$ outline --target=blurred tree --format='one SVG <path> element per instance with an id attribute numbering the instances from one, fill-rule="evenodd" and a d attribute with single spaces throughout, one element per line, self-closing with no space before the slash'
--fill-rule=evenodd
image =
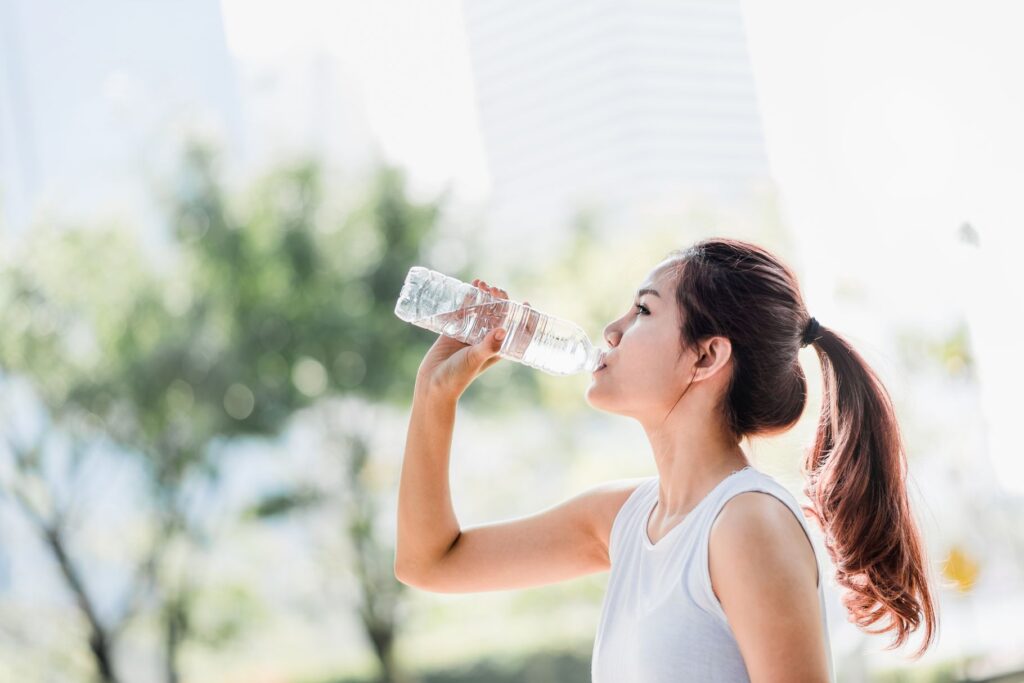
<path id="1" fill-rule="evenodd" d="M 122 628 L 145 606 L 160 616 L 167 682 L 179 681 L 181 647 L 191 640 L 218 643 L 239 629 L 229 623 L 199 626 L 192 617 L 204 582 L 203 550 L 216 537 L 216 524 L 201 496 L 218 488 L 221 455 L 232 436 L 276 434 L 296 411 L 334 393 L 407 406 L 417 366 L 433 334 L 397 320 L 392 309 L 409 266 L 428 262 L 423 254 L 438 220 L 441 200 L 418 205 L 407 199 L 401 172 L 381 167 L 362 191 L 362 199 L 339 218 L 324 210 L 321 170 L 308 161 L 269 174 L 234 211 L 218 177 L 216 153 L 198 142 L 187 147 L 179 183 L 166 197 L 174 240 L 156 262 L 121 230 L 41 232 L 27 243 L 23 257 L 0 271 L 0 307 L 13 315 L 0 331 L 0 367 L 4 378 L 21 377 L 29 380 L 51 423 L 36 440 L 24 441 L 6 429 L 15 475 L 2 481 L 2 489 L 36 524 L 88 624 L 90 647 L 102 680 L 117 681 L 112 646 Z M 101 616 L 90 587 L 76 568 L 90 559 L 70 553 L 63 487 L 45 481 L 56 449 L 47 447 L 48 434 L 59 432 L 72 441 L 84 459 L 95 443 L 110 439 L 125 457 L 142 464 L 148 490 L 146 514 L 154 526 L 117 614 Z M 362 623 L 382 667 L 381 681 L 398 680 L 392 649 L 396 627 L 395 610 L 403 586 L 392 577 L 393 549 L 374 532 L 374 493 L 359 476 L 367 461 L 367 445 L 352 437 L 339 440 L 347 445 L 349 491 L 326 491 L 312 483 L 299 489 L 273 491 L 252 505 L 253 516 L 261 519 L 314 506 L 331 497 L 343 497 L 349 514 L 345 521 L 360 587 Z M 529 390 L 533 373 L 520 370 L 511 380 Z M 472 263 L 454 276 L 471 280 Z"/>
<path id="2" fill-rule="evenodd" d="M 0 329 L 0 364 L 6 399 L 15 391 L 17 376 L 29 380 L 39 405 L 33 416 L 36 428 L 8 424 L 3 431 L 5 449 L 11 460 L 0 485 L 0 496 L 14 501 L 31 523 L 51 555 L 85 622 L 89 645 L 102 681 L 117 681 L 112 647 L 117 635 L 138 603 L 130 598 L 116 614 L 104 615 L 78 558 L 71 553 L 73 529 L 83 513 L 83 473 L 96 455 L 104 430 L 123 423 L 116 418 L 106 425 L 92 409 L 76 407 L 71 397 L 103 370 L 106 359 L 95 352 L 98 341 L 106 338 L 121 322 L 126 293 L 144 290 L 144 279 L 132 244 L 117 233 L 35 233 L 25 245 L 20 261 L 10 261 L 0 272 L 0 310 L 5 310 L 5 324 Z M 130 592 L 140 595 L 157 563 L 156 549 L 138 564 Z M 114 272 L 121 282 L 102 297 Z M 65 481 L 56 481 L 64 471 Z M 110 308 L 95 306 L 102 301 Z"/>

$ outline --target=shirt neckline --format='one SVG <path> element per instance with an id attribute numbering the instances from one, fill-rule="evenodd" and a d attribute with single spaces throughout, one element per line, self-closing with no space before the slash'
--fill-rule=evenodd
<path id="1" fill-rule="evenodd" d="M 655 488 L 654 502 L 648 507 L 641 526 L 641 534 L 644 547 L 650 550 L 656 550 L 666 544 L 665 542 L 681 528 L 685 526 L 693 517 L 695 512 L 705 504 L 720 487 L 734 475 L 749 469 L 754 469 L 749 465 L 733 471 L 719 482 L 687 513 L 685 517 L 661 537 L 657 543 L 652 542 L 648 534 L 648 528 L 649 522 L 658 501 L 657 488 Z M 653 481 L 657 484 L 659 480 L 656 476 Z"/>

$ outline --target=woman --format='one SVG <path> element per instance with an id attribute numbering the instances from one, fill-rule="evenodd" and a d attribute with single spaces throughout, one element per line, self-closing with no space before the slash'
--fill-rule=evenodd
<path id="1" fill-rule="evenodd" d="M 474 592 L 538 586 L 612 569 L 591 661 L 594 682 L 651 683 L 690 681 L 834 681 L 819 565 L 801 511 L 814 518 L 822 530 L 851 621 L 873 634 L 893 630 L 895 648 L 923 623 L 926 635 L 916 658 L 930 646 L 937 623 L 922 542 L 910 511 L 905 487 L 906 461 L 892 404 L 881 382 L 847 341 L 809 316 L 792 271 L 762 247 L 732 239 L 709 239 L 672 254 L 649 273 L 629 311 L 606 327 L 606 367 L 595 372 L 585 398 L 595 408 L 639 420 L 650 442 L 659 476 L 603 483 L 535 515 L 461 530 L 448 489 L 448 461 L 457 399 L 475 377 L 498 361 L 503 330 L 496 329 L 472 347 L 441 335 L 422 361 L 417 378 L 399 492 L 395 575 L 409 585 L 437 592 Z M 816 439 L 803 464 L 810 507 L 802 508 L 777 480 L 751 466 L 741 439 L 783 432 L 795 424 L 805 408 L 807 385 L 797 350 L 812 343 L 822 364 L 824 392 Z M 505 291 L 474 280 L 474 284 L 507 299 Z M 866 629 L 884 618 L 885 628 Z"/>

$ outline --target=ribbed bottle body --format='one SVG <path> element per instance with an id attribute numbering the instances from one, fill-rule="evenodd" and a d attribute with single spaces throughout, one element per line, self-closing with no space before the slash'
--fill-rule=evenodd
<path id="1" fill-rule="evenodd" d="M 555 375 L 568 375 L 596 369 L 600 361 L 601 351 L 591 343 L 585 332 L 575 323 L 554 317 L 518 302 L 498 298 L 479 288 L 433 270 L 415 266 L 409 271 L 395 307 L 395 315 L 405 321 L 469 344 L 478 343 L 492 328 L 500 326 L 507 331 L 499 352 L 500 356 Z"/>

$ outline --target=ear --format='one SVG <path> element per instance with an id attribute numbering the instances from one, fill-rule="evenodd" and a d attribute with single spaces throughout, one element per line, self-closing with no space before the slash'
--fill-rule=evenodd
<path id="1" fill-rule="evenodd" d="M 731 341 L 726 337 L 722 336 L 713 336 L 698 342 L 698 359 L 695 364 L 697 374 L 695 378 L 706 379 L 712 376 L 728 365 L 732 355 Z"/>

